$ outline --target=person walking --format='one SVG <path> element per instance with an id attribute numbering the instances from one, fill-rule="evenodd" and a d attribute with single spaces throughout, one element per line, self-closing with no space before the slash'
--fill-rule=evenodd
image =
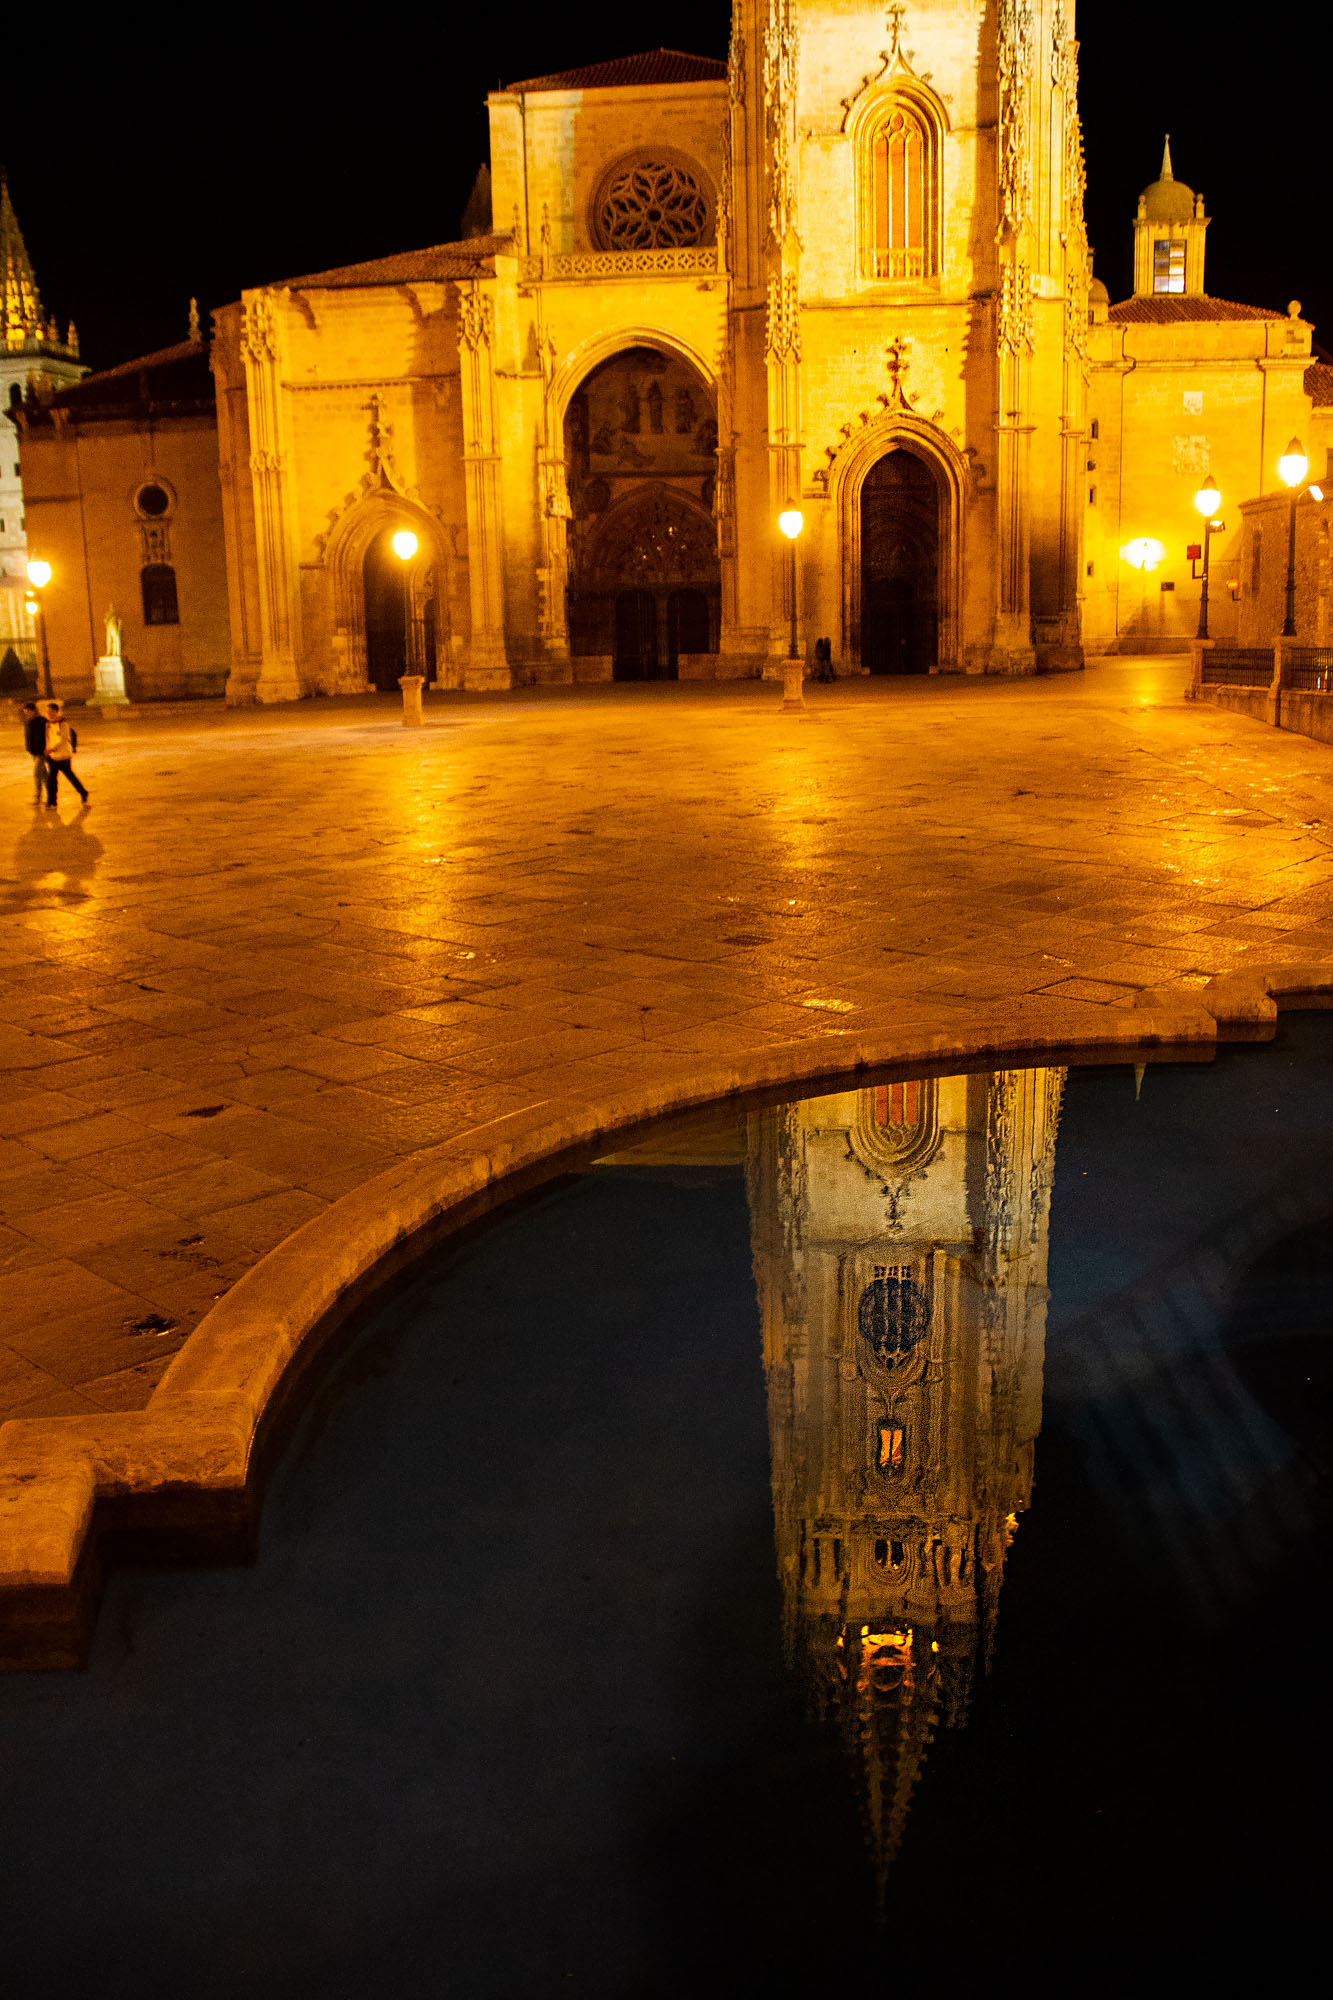
<path id="1" fill-rule="evenodd" d="M 22 715 L 25 749 L 33 761 L 34 793 L 34 806 L 41 805 L 47 778 L 46 759 L 46 738 L 47 724 L 36 703 L 30 701 L 22 704 Z"/>
<path id="2" fill-rule="evenodd" d="M 73 770 L 72 758 L 77 747 L 77 733 L 64 717 L 60 702 L 52 699 L 45 704 L 46 720 L 45 758 L 47 767 L 46 785 L 47 789 L 46 803 L 48 808 L 56 808 L 59 776 L 63 775 L 79 795 L 85 808 L 89 805 L 89 794 Z"/>

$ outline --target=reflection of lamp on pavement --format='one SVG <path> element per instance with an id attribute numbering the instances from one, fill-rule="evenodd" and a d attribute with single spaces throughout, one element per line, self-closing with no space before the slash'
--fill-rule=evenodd
<path id="1" fill-rule="evenodd" d="M 1282 631 L 1282 637 L 1292 638 L 1296 637 L 1295 597 L 1296 591 L 1295 567 L 1296 545 L 1296 506 L 1300 490 L 1305 482 L 1309 467 L 1308 459 L 1298 438 L 1293 438 L 1279 462 L 1279 474 L 1290 492 L 1288 565 L 1286 584 L 1285 616 Z"/>
<path id="2" fill-rule="evenodd" d="M 50 562 L 35 557 L 26 564 L 30 590 L 27 606 L 34 618 L 38 643 L 39 679 L 43 696 L 51 699 L 53 692 L 42 592 L 49 583 L 53 574 Z"/>
<path id="3" fill-rule="evenodd" d="M 1197 638 L 1208 639 L 1210 543 L 1212 534 L 1221 530 L 1224 524 L 1215 518 L 1221 503 L 1221 492 L 1209 473 L 1195 496 L 1195 506 L 1204 519 L 1204 531 L 1202 585 Z"/>
<path id="4" fill-rule="evenodd" d="M 403 693 L 403 726 L 421 726 L 423 722 L 422 691 L 424 676 L 406 670 L 398 679 Z M 401 529 L 392 534 L 391 543 L 394 553 L 405 565 L 410 563 L 419 550 L 418 536 L 411 530 Z M 409 583 L 407 594 L 404 628 L 405 650 L 407 646 L 411 620 L 411 596 Z M 404 658 L 405 669 L 411 666 L 410 658 Z"/>
<path id="5" fill-rule="evenodd" d="M 784 671 L 784 706 L 802 706 L 804 701 L 803 689 L 804 667 L 798 652 L 798 577 L 797 542 L 804 525 L 803 513 L 794 503 L 790 503 L 778 516 L 778 526 L 789 542 L 790 556 L 789 586 L 791 611 L 789 652 Z"/>

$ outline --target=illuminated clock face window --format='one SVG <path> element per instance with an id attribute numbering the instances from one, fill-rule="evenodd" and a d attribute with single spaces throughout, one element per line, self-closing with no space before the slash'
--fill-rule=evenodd
<path id="1" fill-rule="evenodd" d="M 877 1271 L 872 1283 L 863 1291 L 858 1306 L 858 1331 L 880 1366 L 891 1369 L 903 1363 L 931 1330 L 931 1300 L 906 1267 L 885 1267 Z"/>

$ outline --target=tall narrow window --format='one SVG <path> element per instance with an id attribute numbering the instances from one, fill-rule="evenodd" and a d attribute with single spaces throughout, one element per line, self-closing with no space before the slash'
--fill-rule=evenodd
<path id="1" fill-rule="evenodd" d="M 905 281 L 932 275 L 930 243 L 932 226 L 931 151 L 929 136 L 920 118 L 908 106 L 897 105 L 873 142 L 873 242 L 871 248 L 872 276 L 883 279 Z"/>
<path id="2" fill-rule="evenodd" d="M 175 571 L 169 564 L 150 564 L 141 570 L 141 583 L 144 626 L 177 624 L 179 619 Z"/>
<path id="3" fill-rule="evenodd" d="M 1156 294 L 1184 294 L 1185 288 L 1186 244 L 1182 242 L 1159 240 L 1154 242 L 1153 275 L 1153 289 Z"/>

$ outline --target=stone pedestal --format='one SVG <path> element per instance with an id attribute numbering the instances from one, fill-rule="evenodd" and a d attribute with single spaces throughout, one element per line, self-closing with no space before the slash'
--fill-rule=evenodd
<path id="1" fill-rule="evenodd" d="M 399 677 L 398 683 L 403 693 L 403 725 L 409 727 L 421 727 L 424 721 L 422 699 L 424 676 L 410 674 Z"/>
<path id="2" fill-rule="evenodd" d="M 88 705 L 103 708 L 129 705 L 124 680 L 124 660 L 118 656 L 106 655 L 99 659 L 95 667 L 95 691 Z"/>
<path id="3" fill-rule="evenodd" d="M 784 661 L 783 672 L 783 684 L 784 690 L 782 706 L 784 710 L 798 710 L 805 706 L 804 690 L 805 664 L 800 659 Z"/>

